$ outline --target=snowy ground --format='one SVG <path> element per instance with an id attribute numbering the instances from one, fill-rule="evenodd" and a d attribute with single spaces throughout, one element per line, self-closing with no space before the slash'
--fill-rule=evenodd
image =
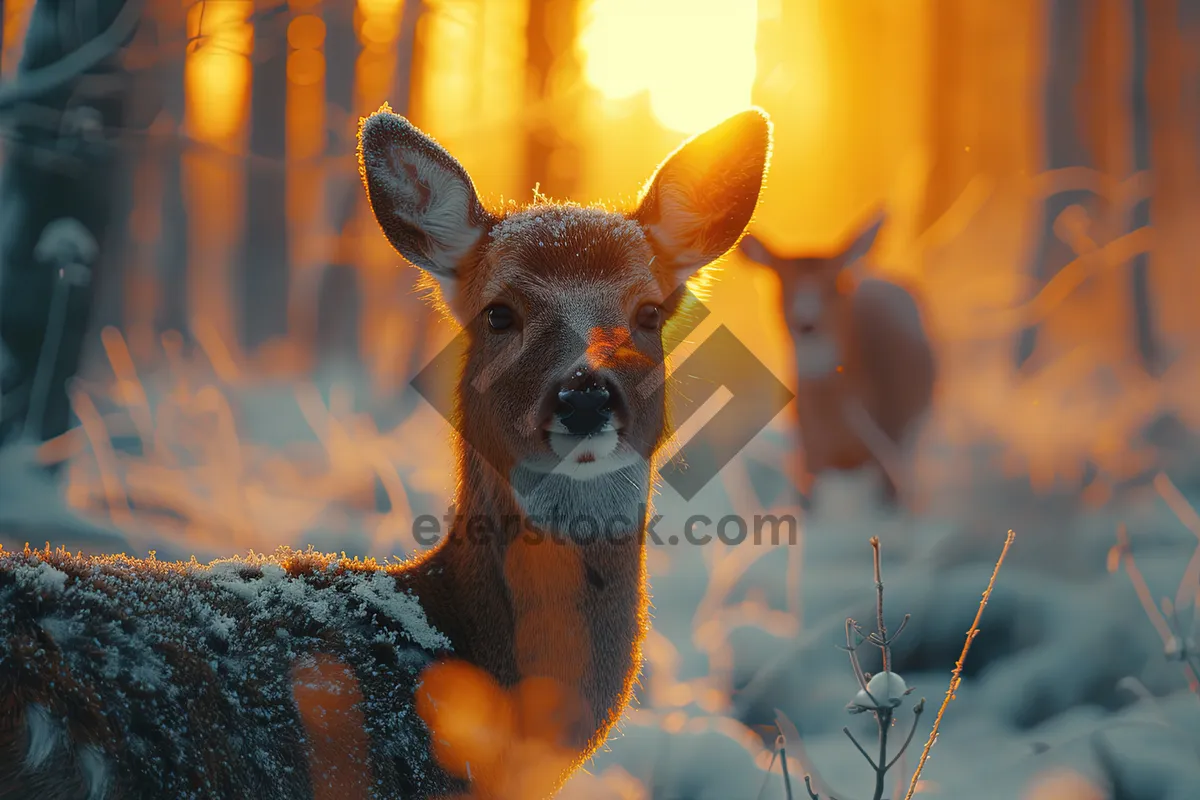
<path id="1" fill-rule="evenodd" d="M 1073 493 L 1031 493 L 1026 481 L 944 488 L 917 518 L 886 517 L 864 509 L 855 477 L 822 487 L 822 515 L 806 519 L 783 474 L 791 433 L 785 413 L 695 499 L 687 503 L 666 487 L 658 498 L 659 534 L 679 533 L 691 514 L 792 513 L 800 520 L 801 539 L 793 545 L 654 545 L 649 553 L 655 620 L 638 700 L 608 748 L 563 793 L 564 799 L 747 800 L 786 797 L 778 762 L 768 773 L 777 709 L 793 723 L 803 743 L 788 750 L 793 797 L 807 797 L 799 775 L 814 767 L 827 797 L 869 799 L 874 775 L 841 728 L 847 725 L 871 752 L 876 740 L 870 715 L 850 716 L 844 708 L 858 689 L 841 644 L 847 615 L 868 624 L 875 616 L 869 536 L 881 537 L 888 626 L 910 612 L 912 621 L 893 649 L 894 667 L 916 690 L 900 708 L 893 744 L 904 737 L 915 700 L 928 702 L 907 758 L 892 773 L 908 780 L 1009 527 L 1018 533 L 966 662 L 964 682 L 948 709 L 918 796 L 981 800 L 1079 800 L 1112 796 L 1097 757 L 1096 734 L 1102 735 L 1118 765 L 1125 798 L 1194 800 L 1200 796 L 1200 700 L 1189 691 L 1179 664 L 1171 662 L 1125 568 L 1113 562 L 1118 522 L 1126 525 L 1137 562 L 1154 598 L 1175 597 L 1199 537 L 1164 500 L 1164 482 L 1134 481 L 1099 504 L 1083 505 Z M 0 519 L 5 547 L 52 538 L 86 550 L 156 550 L 161 557 L 210 557 L 286 543 L 374 555 L 403 554 L 412 546 L 403 521 L 423 512 L 443 513 L 450 484 L 444 425 L 426 405 L 404 420 L 353 412 L 371 404 L 296 394 L 292 386 L 262 387 L 223 407 L 216 392 L 174 396 L 151 389 L 148 405 L 161 436 L 153 452 L 123 453 L 139 413 L 109 425 L 110 438 L 82 442 L 70 472 L 72 502 L 118 509 L 113 521 L 81 523 L 56 501 L 57 489 L 30 476 L 27 451 L 0 453 Z M 1194 507 L 1200 506 L 1195 460 L 1176 455 L 1168 474 Z M 1178 596 L 1189 624 L 1196 586 Z M 1033 788 L 1057 775 L 1057 788 Z"/>
<path id="2" fill-rule="evenodd" d="M 966 665 L 965 679 L 945 717 L 939 741 L 924 772 L 926 796 L 954 798 L 1024 798 L 1036 775 L 1068 766 L 1103 785 L 1089 742 L 1094 732 L 1104 732 L 1126 773 L 1135 798 L 1200 797 L 1200 702 L 1188 692 L 1177 665 L 1165 661 L 1162 643 L 1143 611 L 1124 571 L 1108 573 L 1105 557 L 1113 542 L 1111 517 L 1100 515 L 1022 531 L 997 583 Z M 874 594 L 867 537 L 877 533 L 883 541 L 886 608 L 892 628 L 906 612 L 913 620 L 893 650 L 894 670 L 918 688 L 902 709 L 923 696 L 939 703 L 1004 537 L 1000 530 L 969 548 L 945 544 L 952 530 L 927 521 L 906 530 L 903 524 L 864 520 L 807 526 L 801 592 L 805 630 L 794 636 L 776 636 L 749 622 L 726 632 L 733 655 L 733 699 L 724 715 L 746 725 L 769 723 L 779 708 L 802 734 L 807 759 L 836 797 L 870 798 L 874 775 L 840 729 L 847 724 L 872 752 L 874 722 L 866 715 L 851 717 L 843 708 L 858 690 L 845 653 L 838 650 L 846 615 L 868 624 L 874 617 Z M 597 764 L 598 773 L 617 765 L 653 788 L 653 798 L 755 798 L 761 783 L 762 756 L 738 742 L 739 732 L 691 704 L 681 733 L 664 733 L 665 709 L 651 699 Z M 700 678 L 708 660 L 698 651 L 689 613 L 700 601 L 696 578 L 705 568 L 682 553 L 668 569 L 654 576 L 658 631 L 678 653 L 675 679 Z M 1156 594 L 1174 594 L 1196 537 L 1158 509 L 1148 507 L 1129 516 L 1142 569 Z M 758 587 L 776 607 L 783 598 L 785 552 L 769 552 L 740 580 L 729 601 Z M 934 716 L 929 709 L 917 729 L 917 746 L 925 740 Z M 785 797 L 778 768 L 764 797 Z M 905 734 L 910 711 L 901 711 L 893 744 Z M 1058 538 L 1053 548 L 1037 548 L 1037 536 Z M 1139 702 L 1139 692 L 1160 698 Z"/>

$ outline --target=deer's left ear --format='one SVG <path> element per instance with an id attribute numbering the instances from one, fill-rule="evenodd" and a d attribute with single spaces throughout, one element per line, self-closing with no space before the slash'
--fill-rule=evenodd
<path id="1" fill-rule="evenodd" d="M 773 269 L 777 268 L 778 257 L 759 239 L 753 235 L 748 233 L 740 240 L 738 250 L 748 259 L 756 263 Z"/>
<path id="2" fill-rule="evenodd" d="M 876 209 L 868 218 L 848 239 L 842 246 L 834 259 L 838 262 L 839 268 L 850 267 L 867 255 L 873 246 L 882 227 L 886 220 L 886 215 L 882 209 Z"/>
<path id="3" fill-rule="evenodd" d="M 385 104 L 378 111 L 360 121 L 358 154 L 359 170 L 373 212 L 384 233 L 400 255 L 438 280 L 447 289 L 462 279 L 462 270 L 474 262 L 487 233 L 497 220 L 482 205 L 472 181 L 463 166 L 434 140 Z"/>
<path id="4" fill-rule="evenodd" d="M 688 140 L 663 162 L 647 185 L 633 218 L 644 226 L 658 259 L 674 271 L 679 284 L 690 276 L 734 247 L 750 222 L 758 202 L 768 166 L 772 131 L 769 117 L 760 109 L 751 109 L 733 116 L 715 127 Z"/>

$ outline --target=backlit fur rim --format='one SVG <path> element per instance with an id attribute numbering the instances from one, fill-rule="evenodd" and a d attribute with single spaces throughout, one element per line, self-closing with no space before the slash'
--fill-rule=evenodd
<path id="1" fill-rule="evenodd" d="M 663 329 L 665 334 L 696 311 L 696 301 L 706 302 L 710 297 L 715 280 L 729 254 L 737 250 L 738 246 L 755 222 L 769 178 L 774 146 L 774 124 L 767 112 L 759 106 L 751 106 L 742 113 L 753 112 L 759 115 L 766 125 L 766 141 L 763 170 L 755 208 L 746 226 L 731 247 L 692 275 L 687 282 L 689 294 Z M 457 323 L 457 319 L 443 297 L 439 281 L 424 270 L 418 269 L 418 276 L 413 288 L 445 319 Z M 653 185 L 654 179 L 665 164 L 706 130 L 688 137 L 660 161 L 639 191 L 635 201 L 628 210 L 620 211 L 605 201 L 598 201 L 585 206 L 591 208 L 600 208 L 617 213 L 632 214 L 642 204 Z M 508 215 L 542 204 L 585 207 L 577 203 L 556 200 L 542 193 L 535 186 L 533 201 L 523 205 L 513 200 L 501 201 L 501 211 L 497 214 L 482 196 L 478 202 L 501 222 Z M 359 119 L 357 151 L 360 178 L 366 187 L 366 173 L 362 155 L 362 129 L 368 117 Z M 375 113 L 394 113 L 386 100 Z"/>

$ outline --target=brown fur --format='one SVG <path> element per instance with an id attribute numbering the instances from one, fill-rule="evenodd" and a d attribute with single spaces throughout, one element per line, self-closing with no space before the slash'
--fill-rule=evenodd
<path id="1" fill-rule="evenodd" d="M 774 270 L 780 280 L 782 309 L 795 349 L 798 373 L 796 407 L 803 453 L 797 454 L 797 478 L 802 493 L 810 495 L 816 476 L 827 470 L 854 470 L 869 464 L 881 467 L 885 500 L 911 499 L 910 451 L 920 419 L 931 406 L 936 378 L 935 362 L 916 298 L 907 288 L 885 280 L 855 276 L 851 267 L 869 251 L 884 220 L 879 214 L 832 254 L 778 255 L 758 239 L 747 235 L 740 245 L 745 256 Z M 828 372 L 819 363 L 826 353 L 822 343 L 836 343 L 836 355 L 829 355 Z M 855 414 L 859 408 L 869 421 Z M 805 373 L 806 361 L 813 371 Z"/>
<path id="2" fill-rule="evenodd" d="M 456 427 L 471 446 L 459 447 L 460 485 L 456 510 L 465 518 L 506 519 L 522 516 L 506 477 L 519 459 L 546 449 L 536 431 L 546 398 L 580 365 L 606 375 L 621 391 L 628 405 L 625 435 L 631 447 L 648 461 L 666 436 L 663 390 L 639 391 L 650 371 L 663 369 L 662 336 L 630 325 L 641 303 L 660 303 L 668 317 L 676 311 L 686 279 L 736 245 L 755 208 L 769 155 L 769 127 L 760 112 L 749 112 L 689 141 L 662 164 L 632 214 L 561 204 L 541 204 L 500 216 L 484 211 L 464 171 L 419 131 L 384 110 L 364 122 L 360 139 L 362 171 L 377 219 L 399 253 L 441 280 L 453 279 L 454 291 L 444 304 L 471 335 L 458 400 Z M 631 535 L 600 544 L 526 545 L 523 526 L 489 541 L 488 546 L 441 547 L 431 558 L 427 591 L 437 591 L 444 608 L 427 600 L 431 620 L 449 635 L 462 655 L 510 688 L 532 679 L 551 678 L 569 690 L 557 712 L 569 720 L 559 735 L 573 757 L 554 785 L 600 745 L 630 699 L 640 662 L 640 644 L 648 624 L 643 539 L 639 519 Z M 420 222 L 420 210 L 397 209 L 395 198 L 415 197 L 429 206 L 432 187 L 407 192 L 397 176 L 419 172 L 421 163 L 445 167 L 450 178 L 465 182 L 464 247 L 434 243 L 431 249 L 456 250 L 453 261 L 436 262 Z M 490 331 L 483 310 L 497 301 L 511 306 L 521 320 L 520 343 Z M 581 339 L 588 353 L 580 361 Z"/>
<path id="3" fill-rule="evenodd" d="M 107 800 L 158 796 L 288 798 L 313 797 L 470 797 L 524 800 L 548 796 L 601 745 L 632 697 L 648 622 L 644 538 L 655 452 L 666 436 L 662 331 L 640 323 L 645 304 L 661 306 L 664 323 L 679 311 L 684 283 L 737 244 L 756 207 L 771 147 L 766 114 L 750 110 L 689 141 L 663 163 L 630 213 L 550 203 L 496 215 L 481 202 L 465 170 L 437 143 L 385 107 L 360 125 L 360 173 L 380 228 L 402 256 L 426 271 L 446 293 L 438 302 L 465 325 L 469 341 L 457 394 L 457 520 L 440 546 L 407 563 L 388 566 L 291 551 L 206 566 L 144 560 L 75 558 L 61 551 L 0 553 L 0 601 L 16 612 L 0 633 L 0 657 L 16 661 L 19 679 L 0 679 L 0 777 L 21 782 L 0 798 L 74 796 L 71 748 L 58 754 L 53 773 L 23 771 L 25 711 L 37 703 L 70 720 L 69 746 L 102 745 L 115 777 Z M 597 542 L 573 538 L 528 516 L 512 485 L 513 467 L 548 453 L 542 422 L 577 371 L 605 379 L 619 398 L 622 446 L 646 463 L 646 484 L 616 481 L 603 492 L 571 488 L 565 497 L 589 502 L 596 497 L 636 501 L 638 511 Z M 154 661 L 170 677 L 158 694 L 133 697 L 139 663 Z M 498 302 L 509 304 L 520 322 L 514 331 L 491 330 L 485 309 Z M 101 668 L 106 649 L 123 648 L 133 666 L 110 676 Z M 82 633 L 54 641 L 47 612 L 82 624 Z M 232 628 L 227 645 L 205 625 Z M 188 694 L 180 698 L 176 680 L 187 680 Z"/>

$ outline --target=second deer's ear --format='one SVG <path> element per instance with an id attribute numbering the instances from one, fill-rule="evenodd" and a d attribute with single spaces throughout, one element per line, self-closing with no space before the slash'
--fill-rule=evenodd
<path id="1" fill-rule="evenodd" d="M 871 250 L 882 227 L 886 220 L 886 214 L 881 210 L 876 210 L 842 247 L 839 252 L 834 258 L 840 268 L 850 267 L 865 256 Z"/>
<path id="2" fill-rule="evenodd" d="M 362 121 L 359 128 L 358 154 L 359 171 L 374 215 L 391 244 L 404 258 L 432 275 L 445 289 L 460 277 L 460 268 L 471 261 L 496 219 L 483 207 L 467 171 L 439 144 L 386 105 Z"/>
<path id="3" fill-rule="evenodd" d="M 739 249 L 743 256 L 754 262 L 772 269 L 776 267 L 777 258 L 771 250 L 759 239 L 751 234 L 746 234 L 739 243 Z"/>
<path id="4" fill-rule="evenodd" d="M 674 270 L 677 281 L 681 283 L 697 271 L 726 253 L 736 244 L 750 222 L 758 202 L 768 164 L 771 145 L 771 123 L 764 111 L 753 109 L 738 114 L 687 141 L 663 162 L 645 188 L 639 207 L 632 216 L 644 227 L 658 258 Z"/>

